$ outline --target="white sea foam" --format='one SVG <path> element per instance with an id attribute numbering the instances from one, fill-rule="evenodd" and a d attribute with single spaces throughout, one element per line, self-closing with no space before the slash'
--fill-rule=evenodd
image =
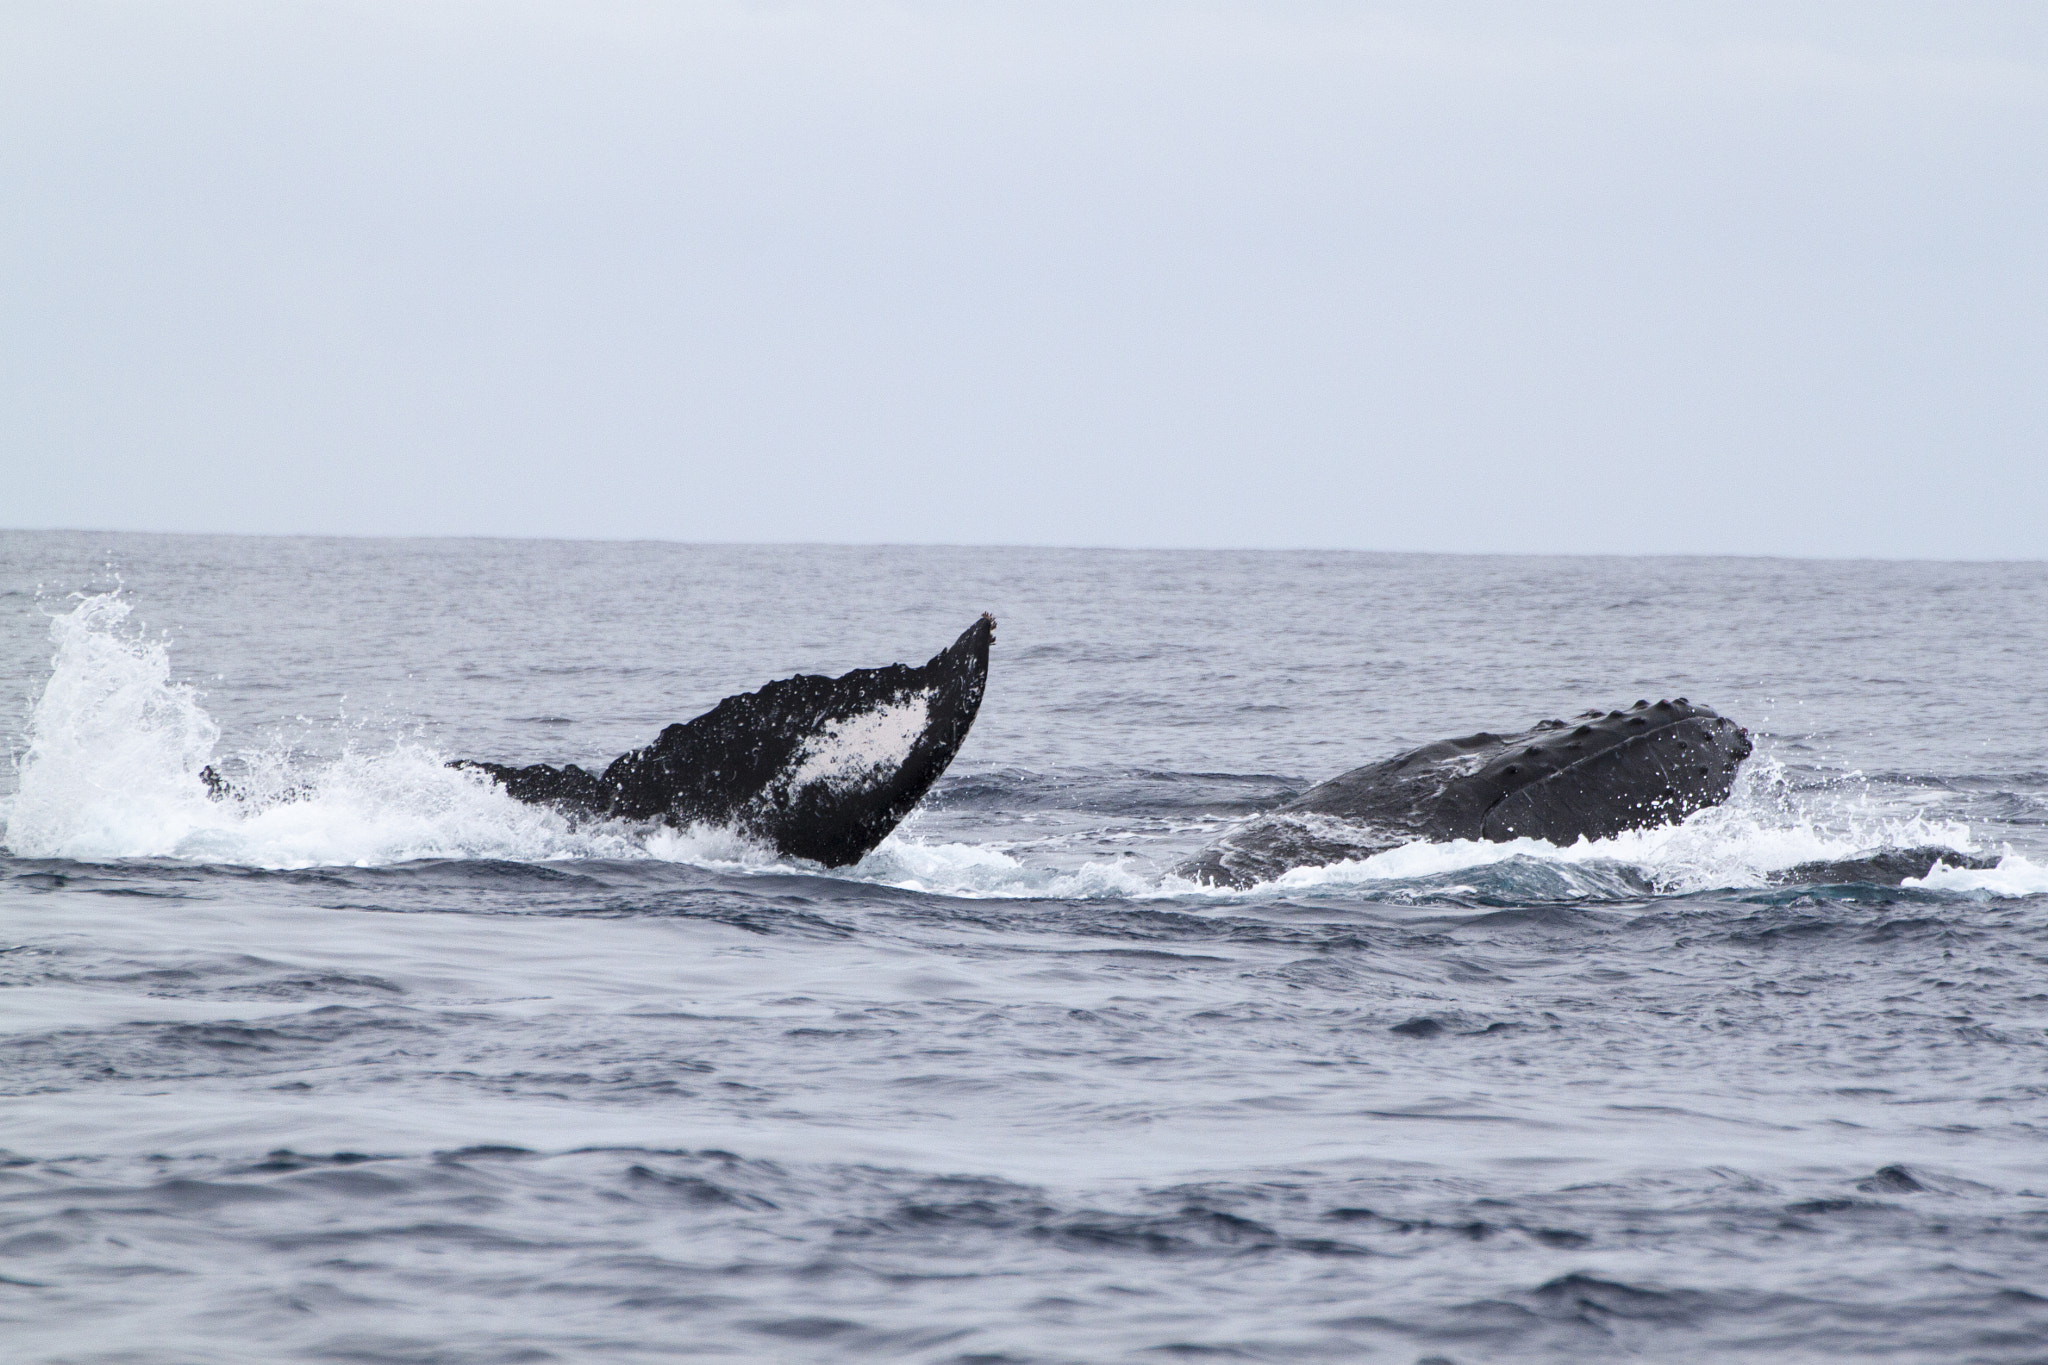
<path id="1" fill-rule="evenodd" d="M 1147 898 L 1174 894 L 1148 871 L 1120 864 L 1089 862 L 1074 870 L 1030 865 L 1002 849 L 982 844 L 926 841 L 894 832 L 855 867 L 828 870 L 783 859 L 774 851 L 722 827 L 694 824 L 686 830 L 660 829 L 647 836 L 642 845 L 648 856 L 731 874 L 824 875 L 911 891 L 968 898 L 1035 899 Z"/>
<path id="2" fill-rule="evenodd" d="M 1033 866 L 1000 849 L 978 844 L 924 842 L 894 834 L 851 871 L 860 880 L 916 891 L 972 898 L 1141 899 L 1173 894 L 1149 869 L 1091 860 L 1073 869 Z"/>
<path id="3" fill-rule="evenodd" d="M 1462 840 L 1407 845 L 1370 857 L 1286 872 L 1267 887 L 1292 892 L 1436 878 L 1524 859 L 1563 867 L 1618 866 L 1634 869 L 1661 890 L 1672 893 L 1763 886 L 1771 875 L 1804 863 L 1844 859 L 1879 848 L 1940 847 L 1981 854 L 1967 824 L 1875 803 L 1865 788 L 1853 783 L 1823 790 L 1794 791 L 1780 764 L 1761 754 L 1746 767 L 1726 804 L 1700 811 L 1682 823 L 1561 846 L 1526 838 L 1501 843 Z"/>
<path id="4" fill-rule="evenodd" d="M 1925 879 L 1908 879 L 1903 885 L 1947 892 L 1968 893 L 1985 897 L 2011 898 L 2048 894 L 2048 868 L 2021 855 L 2007 853 L 1993 869 L 1974 869 L 1945 865 L 1936 866 Z"/>

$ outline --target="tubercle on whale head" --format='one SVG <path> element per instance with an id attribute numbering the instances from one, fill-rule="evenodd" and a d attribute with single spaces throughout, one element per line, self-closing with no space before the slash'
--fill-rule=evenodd
<path id="1" fill-rule="evenodd" d="M 1526 750 L 1518 765 L 1495 762 L 1474 779 L 1475 790 L 1466 804 L 1484 806 L 1479 834 L 1490 841 L 1530 836 L 1561 844 L 1679 821 L 1728 797 L 1737 767 L 1752 752 L 1747 732 L 1711 709 L 1680 701 L 1639 701 L 1625 711 L 1616 711 L 1567 734 L 1546 736 L 1533 747 L 1542 750 L 1534 762 Z"/>

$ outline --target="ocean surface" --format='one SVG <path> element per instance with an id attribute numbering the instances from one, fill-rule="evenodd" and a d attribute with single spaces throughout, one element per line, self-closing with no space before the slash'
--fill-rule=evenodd
<path id="1" fill-rule="evenodd" d="M 0 1356 L 12 1365 L 240 1363 L 1392 1361 L 2048 1361 L 2048 565 L 223 538 L 0 532 L 0 721 L 14 757 L 0 788 Z M 727 696 L 784 675 L 926 659 L 986 609 L 1000 619 L 986 704 L 961 756 L 920 812 L 857 868 L 789 866 L 721 830 L 580 829 L 510 800 L 445 759 L 601 762 Z M 1167 869 L 1233 822 L 1340 771 L 1440 737 L 1684 694 L 1748 725 L 1758 744 L 1730 803 L 1675 827 L 1596 843 L 1418 846 L 1235 893 L 1190 887 Z M 1881 846 L 1933 843 L 2001 859 L 1903 885 L 1775 885 L 1773 871 Z M 209 802 L 197 770 L 211 761 L 258 799 Z"/>

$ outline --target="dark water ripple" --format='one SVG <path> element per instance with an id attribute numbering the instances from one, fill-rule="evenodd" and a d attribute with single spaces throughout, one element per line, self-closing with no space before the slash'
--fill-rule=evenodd
<path id="1" fill-rule="evenodd" d="M 1301 1361 L 1403 1351 L 1447 1359 L 1900 1356 L 1947 1349 L 1975 1361 L 2035 1360 L 2048 1326 L 2048 1300 L 1946 1259 L 1956 1242 L 2024 1251 L 2048 1241 L 2048 1199 L 1975 1187 L 1938 1190 L 1904 1168 L 1862 1181 L 1782 1187 L 1725 1171 L 1540 1191 L 1424 1186 L 1400 1170 L 1273 1171 L 1264 1179 L 1064 1192 L 1024 1183 L 873 1167 L 763 1161 L 719 1151 L 592 1149 L 545 1155 L 499 1146 L 412 1156 L 284 1151 L 241 1163 L 202 1158 L 12 1162 L 0 1175 L 0 1258 L 35 1272 L 4 1281 L 14 1322 L 91 1312 L 112 1339 L 151 1340 L 170 1355 L 231 1319 L 248 1347 L 304 1359 L 478 1362 L 598 1358 L 622 1348 L 679 1355 L 710 1339 L 732 1354 L 778 1359 L 1083 1360 L 1155 1354 Z M 158 1281 L 177 1281 L 174 1313 L 138 1304 Z"/>

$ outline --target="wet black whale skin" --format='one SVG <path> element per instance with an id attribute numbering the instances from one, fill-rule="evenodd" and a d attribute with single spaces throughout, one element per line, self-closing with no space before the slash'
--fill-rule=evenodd
<path id="1" fill-rule="evenodd" d="M 651 745 L 621 755 L 599 774 L 572 764 L 516 766 L 463 760 L 453 765 L 487 771 L 517 800 L 553 806 L 579 817 L 688 825 L 698 821 L 733 827 L 785 854 L 835 867 L 852 864 L 870 852 L 911 810 L 951 762 L 976 717 L 985 686 L 995 619 L 986 613 L 949 647 L 918 668 L 900 664 L 852 671 L 836 678 L 805 674 L 771 683 L 757 691 L 727 698 L 694 720 L 667 726 Z M 900 767 L 875 781 L 843 787 L 817 780 L 791 791 L 786 776 L 801 762 L 806 743 L 837 724 L 884 706 L 900 703 L 921 692 L 927 699 L 927 723 Z"/>
<path id="2" fill-rule="evenodd" d="M 1925 845 L 1902 847 L 1876 847 L 1845 858 L 1804 863 L 1769 875 L 1767 879 L 1772 885 L 1866 885 L 1895 886 L 1908 879 L 1926 878 L 1938 866 L 1982 870 L 1998 867 L 2001 857 L 1969 853 L 1942 846 Z"/>
<path id="3" fill-rule="evenodd" d="M 1546 720 L 1521 733 L 1483 733 L 1442 741 L 1340 775 L 1233 829 L 1176 869 L 1181 875 L 1216 885 L 1245 888 L 1291 869 L 1363 857 L 1411 842 L 1531 837 L 1562 844 L 1670 823 L 1726 799 L 1740 763 L 1752 752 L 1748 732 L 1711 709 L 1679 698 L 1607 712 L 1588 711 L 1572 722 Z"/>

